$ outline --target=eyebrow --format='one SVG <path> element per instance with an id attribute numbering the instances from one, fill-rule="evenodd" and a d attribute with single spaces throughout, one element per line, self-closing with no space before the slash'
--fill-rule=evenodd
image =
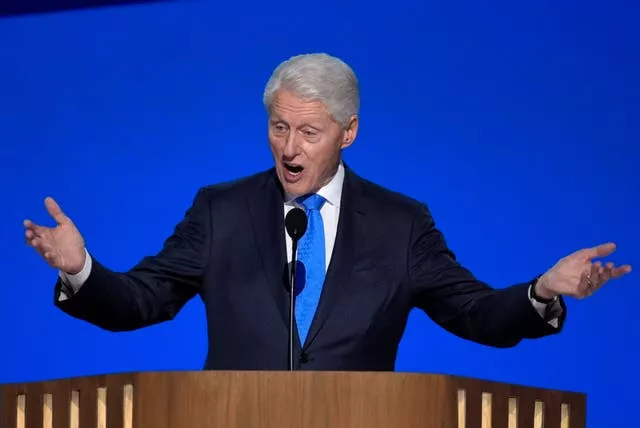
<path id="1" fill-rule="evenodd" d="M 305 127 L 309 127 L 314 129 L 315 130 L 319 131 L 323 129 L 321 126 L 313 125 L 307 122 L 305 122 L 300 126 L 301 128 Z"/>
<path id="2" fill-rule="evenodd" d="M 319 131 L 325 128 L 320 124 L 313 124 L 309 122 L 304 122 L 297 127 L 298 128 L 309 127 Z M 272 117 L 268 120 L 271 124 L 280 123 L 284 123 L 288 125 L 290 125 L 287 121 L 281 118 L 277 117 Z"/>

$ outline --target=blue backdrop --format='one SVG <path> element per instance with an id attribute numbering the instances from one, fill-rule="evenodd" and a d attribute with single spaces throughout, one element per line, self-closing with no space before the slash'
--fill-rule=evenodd
<path id="1" fill-rule="evenodd" d="M 361 131 L 355 145 L 344 154 L 350 165 L 363 176 L 426 202 L 461 261 L 483 279 L 498 287 L 534 277 L 574 250 L 611 240 L 620 246 L 613 260 L 634 264 L 640 257 L 638 214 L 640 144 L 640 31 L 637 26 L 638 7 L 614 2 L 481 2 L 458 0 L 447 2 L 392 3 L 286 4 L 202 1 L 153 4 L 0 19 L 0 251 L 3 305 L 0 314 L 0 383 L 136 370 L 199 369 L 206 353 L 205 318 L 200 300 L 191 301 L 174 321 L 136 332 L 112 334 L 62 315 L 53 305 L 54 272 L 24 242 L 22 222 L 25 217 L 51 225 L 42 200 L 53 195 L 84 234 L 89 249 L 112 269 L 125 269 L 159 249 L 201 185 L 236 178 L 271 166 L 261 92 L 273 68 L 282 60 L 301 52 L 324 51 L 344 58 L 358 74 L 362 90 Z M 639 382 L 637 338 L 638 274 L 633 272 L 626 278 L 610 284 L 589 300 L 569 300 L 565 333 L 505 350 L 490 349 L 450 336 L 421 313 L 413 313 L 400 352 L 397 370 L 456 374 L 588 393 L 589 427 L 621 427 L 635 412 L 635 385 Z"/>

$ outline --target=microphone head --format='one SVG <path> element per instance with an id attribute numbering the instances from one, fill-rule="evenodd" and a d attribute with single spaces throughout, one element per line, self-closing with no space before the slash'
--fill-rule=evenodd
<path id="1" fill-rule="evenodd" d="M 303 236 L 307 229 L 308 223 L 308 219 L 306 213 L 302 209 L 298 208 L 294 208 L 287 213 L 285 220 L 285 224 L 287 232 L 293 241 L 297 241 Z"/>

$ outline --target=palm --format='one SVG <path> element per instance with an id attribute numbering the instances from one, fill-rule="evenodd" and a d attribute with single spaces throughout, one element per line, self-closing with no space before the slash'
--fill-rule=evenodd
<path id="1" fill-rule="evenodd" d="M 590 248 L 583 249 L 570 254 L 559 261 L 545 275 L 544 285 L 554 294 L 566 295 L 581 298 L 589 296 L 610 279 L 618 278 L 630 272 L 631 268 L 628 264 L 617 267 L 611 262 L 604 265 L 599 261 L 593 261 L 593 259 L 609 256 L 616 248 L 615 244 L 609 243 Z"/>
<path id="2" fill-rule="evenodd" d="M 62 211 L 56 202 L 52 198 L 47 198 L 45 204 L 49 213 L 58 224 L 51 228 L 37 225 L 28 220 L 25 222 L 27 242 L 42 256 L 49 265 L 60 270 L 71 273 L 75 273 L 81 270 L 84 263 L 84 239 L 73 223 Z"/>

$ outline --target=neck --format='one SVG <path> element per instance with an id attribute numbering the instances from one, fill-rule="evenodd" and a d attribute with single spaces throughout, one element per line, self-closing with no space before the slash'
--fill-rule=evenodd
<path id="1" fill-rule="evenodd" d="M 284 195 L 285 201 L 291 201 L 295 199 L 305 195 L 318 193 L 322 188 L 326 186 L 335 178 L 337 174 L 342 161 L 339 161 L 336 165 L 331 171 L 327 178 L 323 179 L 320 185 L 312 189 L 308 192 L 304 194 L 295 194 L 284 191 Z"/>

